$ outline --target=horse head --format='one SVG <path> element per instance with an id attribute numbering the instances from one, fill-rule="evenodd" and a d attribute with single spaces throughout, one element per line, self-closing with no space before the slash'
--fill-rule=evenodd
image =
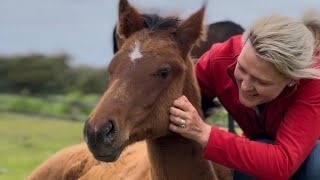
<path id="1" fill-rule="evenodd" d="M 137 141 L 161 137 L 170 133 L 168 129 L 169 121 L 169 109 L 175 99 L 179 97 L 183 94 L 190 95 L 190 101 L 200 107 L 200 94 L 197 88 L 196 81 L 193 70 L 193 65 L 189 55 L 192 47 L 203 34 L 203 21 L 205 6 L 204 6 L 185 20 L 180 20 L 176 17 L 160 18 L 156 16 L 141 15 L 136 9 L 129 4 L 127 0 L 120 0 L 119 7 L 119 21 L 117 29 L 117 33 L 122 40 L 122 44 L 118 52 L 116 53 L 108 67 L 110 78 L 109 86 L 101 98 L 95 109 L 86 122 L 84 129 L 84 134 L 86 142 L 90 150 L 96 159 L 108 162 L 117 160 L 123 149 L 127 146 Z"/>

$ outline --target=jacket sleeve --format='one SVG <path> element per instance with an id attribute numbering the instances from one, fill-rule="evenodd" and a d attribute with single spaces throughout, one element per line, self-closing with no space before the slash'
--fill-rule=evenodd
<path id="1" fill-rule="evenodd" d="M 216 127 L 212 127 L 208 143 L 204 150 L 203 154 L 204 158 L 208 159 L 228 167 L 256 177 L 260 179 L 288 179 L 301 165 L 313 148 L 320 135 L 320 85 L 319 80 L 315 80 L 310 83 L 299 90 L 298 94 L 293 102 L 288 108 L 284 118 L 278 130 L 274 144 L 268 144 L 252 141 L 244 137 L 240 137 L 231 133 L 229 133 Z"/>

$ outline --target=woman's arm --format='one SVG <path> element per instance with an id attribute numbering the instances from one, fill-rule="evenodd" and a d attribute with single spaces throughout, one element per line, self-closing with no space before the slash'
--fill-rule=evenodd
<path id="1" fill-rule="evenodd" d="M 320 135 L 320 82 L 315 80 L 303 86 L 298 94 L 295 101 L 288 108 L 284 118 L 278 130 L 274 144 L 267 144 L 259 142 L 251 141 L 249 139 L 232 134 L 213 126 L 210 130 L 208 135 L 208 126 L 200 123 L 201 121 L 197 116 L 195 111 L 188 104 L 183 102 L 183 98 L 179 98 L 174 104 L 175 109 L 170 111 L 173 117 L 171 117 L 172 124 L 170 129 L 186 137 L 193 139 L 206 146 L 204 152 L 204 157 L 217 163 L 253 176 L 262 179 L 288 179 L 299 167 L 311 151 L 313 147 Z M 180 117 L 186 119 L 186 128 L 173 127 L 173 124 L 178 123 Z M 179 108 L 181 111 L 174 110 Z"/>

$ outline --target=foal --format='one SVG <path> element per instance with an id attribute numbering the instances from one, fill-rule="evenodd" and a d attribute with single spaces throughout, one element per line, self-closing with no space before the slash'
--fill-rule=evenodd
<path id="1" fill-rule="evenodd" d="M 109 65 L 109 70 L 111 78 L 110 86 L 101 99 L 93 113 L 86 123 L 84 132 L 89 149 L 97 160 L 108 162 L 117 160 L 123 149 L 128 145 L 140 140 L 146 139 L 150 161 L 152 179 L 216 179 L 211 163 L 201 158 L 202 149 L 198 144 L 168 131 L 169 117 L 168 110 L 174 100 L 183 94 L 187 96 L 200 112 L 200 95 L 193 68 L 193 64 L 189 55 L 191 48 L 202 35 L 202 25 L 205 7 L 203 7 L 184 21 L 180 22 L 177 18 L 157 19 L 141 15 L 125 1 L 120 1 L 118 33 L 123 40 L 123 44 Z"/>
<path id="2" fill-rule="evenodd" d="M 110 78 L 109 87 L 106 91 L 85 125 L 84 134 L 86 142 L 91 153 L 82 145 L 66 149 L 49 160 L 33 174 L 31 179 L 40 179 L 46 175 L 58 179 L 119 179 L 123 178 L 130 179 L 166 179 L 170 180 L 181 179 L 217 179 L 215 168 L 209 161 L 202 159 L 202 149 L 199 144 L 168 131 L 169 119 L 168 110 L 174 100 L 183 94 L 187 96 L 191 103 L 201 112 L 200 103 L 200 93 L 193 69 L 193 64 L 189 55 L 192 47 L 203 34 L 202 24 L 205 8 L 204 6 L 184 21 L 173 18 L 160 19 L 156 21 L 151 17 L 144 17 L 125 0 L 120 0 L 119 9 L 119 22 L 117 31 L 124 42 L 109 66 Z M 60 172 L 50 169 L 53 165 L 64 172 L 63 176 L 52 176 Z M 111 162 L 104 165 L 95 160 Z M 220 179 L 230 178 L 229 174 Z M 139 172 L 132 176 L 129 172 Z M 144 143 L 136 143 L 145 139 Z"/>

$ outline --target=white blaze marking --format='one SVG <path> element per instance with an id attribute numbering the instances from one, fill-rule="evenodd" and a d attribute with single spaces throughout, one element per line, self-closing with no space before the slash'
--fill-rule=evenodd
<path id="1" fill-rule="evenodd" d="M 136 41 L 132 49 L 132 51 L 129 55 L 129 58 L 130 56 L 132 62 L 134 62 L 138 59 L 142 57 L 142 55 L 140 49 L 140 42 Z"/>

